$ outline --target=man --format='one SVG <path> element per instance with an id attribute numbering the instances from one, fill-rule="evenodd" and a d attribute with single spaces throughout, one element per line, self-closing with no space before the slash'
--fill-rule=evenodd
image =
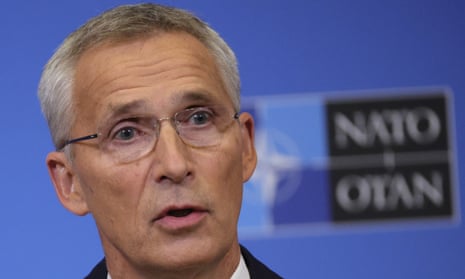
<path id="1" fill-rule="evenodd" d="M 239 80 L 236 60 L 234 54 L 221 38 L 203 22 L 187 12 L 152 4 L 141 4 L 118 7 L 90 20 L 67 38 L 46 65 L 39 86 L 39 93 L 42 109 L 47 119 L 56 150 L 47 156 L 47 166 L 59 199 L 65 208 L 78 215 L 92 214 L 97 226 L 105 257 L 86 278 L 280 278 L 238 244 L 237 225 L 242 197 L 242 184 L 252 176 L 257 161 L 254 143 L 254 121 L 249 113 L 239 113 Z"/>

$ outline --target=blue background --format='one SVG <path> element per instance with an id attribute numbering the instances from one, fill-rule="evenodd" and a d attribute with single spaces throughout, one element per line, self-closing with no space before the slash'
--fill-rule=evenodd
<path id="1" fill-rule="evenodd" d="M 367 89 L 416 87 L 446 85 L 455 93 L 452 113 L 455 117 L 458 182 L 465 181 L 462 170 L 465 149 L 461 144 L 465 138 L 463 127 L 465 79 L 465 0 L 392 0 L 388 1 L 356 0 L 249 1 L 243 0 L 219 1 L 211 0 L 201 1 L 175 0 L 159 2 L 192 10 L 219 31 L 236 52 L 240 63 L 244 96 L 270 95 L 307 92 L 322 94 L 336 90 L 348 95 L 355 91 Z M 2 191 L 0 197 L 0 278 L 82 278 L 103 255 L 91 217 L 77 218 L 63 209 L 56 198 L 45 167 L 44 158 L 52 147 L 46 124 L 41 115 L 36 95 L 36 90 L 42 67 L 65 36 L 90 17 L 118 4 L 136 2 L 111 0 L 49 1 L 3 1 L 0 10 L 0 78 L 2 134 L 0 148 L 0 177 Z M 294 233 L 243 238 L 242 242 L 260 258 L 286 278 L 465 278 L 465 226 L 458 218 L 455 223 L 432 221 L 361 225 L 357 224 L 334 228 L 331 224 Z M 463 216 L 465 193 L 458 184 L 459 214 Z"/>

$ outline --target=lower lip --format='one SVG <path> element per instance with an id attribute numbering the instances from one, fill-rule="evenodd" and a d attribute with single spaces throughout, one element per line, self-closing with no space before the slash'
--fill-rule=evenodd
<path id="1" fill-rule="evenodd" d="M 202 211 L 195 211 L 183 217 L 166 216 L 162 218 L 156 220 L 155 223 L 160 226 L 164 229 L 170 231 L 176 231 L 189 229 L 194 227 L 201 223 L 201 222 L 206 216 L 208 212 Z"/>

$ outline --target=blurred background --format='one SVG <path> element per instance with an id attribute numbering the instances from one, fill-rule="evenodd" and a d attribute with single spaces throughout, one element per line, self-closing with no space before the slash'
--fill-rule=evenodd
<path id="1" fill-rule="evenodd" d="M 462 170 L 465 148 L 461 144 L 465 138 L 461 125 L 465 116 L 465 40 L 465 0 L 401 0 L 379 1 L 362 0 L 216 1 L 167 0 L 156 2 L 190 10 L 211 24 L 235 50 L 240 64 L 244 109 L 250 110 L 257 117 L 258 143 L 261 161 L 257 175 L 246 187 L 243 215 L 240 224 L 241 242 L 273 269 L 286 278 L 465 278 L 465 227 L 461 221 L 465 191 L 460 187 L 465 178 Z M 137 2 L 113 0 L 47 1 L 3 1 L 0 11 L 1 65 L 0 72 L 0 87 L 3 103 L 0 115 L 5 125 L 0 147 L 0 177 L 3 193 L 0 197 L 0 278 L 82 278 L 103 255 L 96 230 L 90 217 L 77 217 L 66 211 L 57 200 L 44 163 L 46 154 L 53 149 L 46 124 L 41 114 L 36 94 L 37 86 L 43 66 L 66 35 L 90 18 L 116 5 Z M 374 157 L 377 177 L 396 174 L 404 183 L 396 184 L 390 179 L 381 195 L 367 184 L 337 184 L 347 173 L 340 153 L 335 151 L 333 117 L 340 110 L 349 122 L 355 111 L 368 117 L 374 112 L 418 111 L 422 108 L 438 116 L 438 123 L 429 118 L 413 118 L 425 133 L 435 123 L 441 126 L 442 145 L 417 147 L 410 141 L 411 150 L 440 152 L 440 157 L 420 157 L 404 172 L 396 169 L 402 161 L 397 152 L 405 151 L 383 141 L 378 130 Z M 435 175 L 425 169 L 429 159 L 443 179 L 439 186 L 433 183 Z M 411 181 L 420 181 L 431 190 L 415 194 Z M 373 177 L 373 173 L 361 170 L 349 177 Z M 407 178 L 416 174 L 418 160 L 422 161 L 418 170 L 423 180 Z M 269 165 L 271 153 L 278 154 L 276 164 Z M 349 148 L 349 153 L 366 154 L 366 150 Z M 304 168 L 314 169 L 307 177 Z M 287 128 L 275 133 L 270 128 Z M 379 201 L 391 201 L 391 208 Z"/>

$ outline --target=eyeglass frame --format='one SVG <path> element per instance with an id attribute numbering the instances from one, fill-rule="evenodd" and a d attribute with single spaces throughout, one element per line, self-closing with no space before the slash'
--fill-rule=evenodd
<path id="1" fill-rule="evenodd" d="M 205 107 L 206 108 L 211 107 L 213 106 L 200 106 L 198 107 L 181 110 L 173 114 L 173 116 L 167 117 L 156 118 L 156 123 L 159 123 L 158 127 L 159 130 L 161 126 L 161 122 L 166 120 L 170 120 L 170 122 L 174 124 L 174 128 L 179 136 L 178 126 L 174 123 L 176 123 L 175 119 L 178 114 L 185 111 L 192 110 Z M 64 150 L 68 145 L 80 142 L 98 138 L 102 133 L 98 132 L 96 133 L 95 133 L 80 137 L 70 139 L 65 141 L 63 145 L 59 150 Z M 240 115 L 240 112 L 233 112 L 235 113 L 231 116 L 233 120 L 238 120 Z M 184 139 L 180 136 L 181 139 L 184 143 Z M 157 138 L 156 142 L 159 139 Z"/>

